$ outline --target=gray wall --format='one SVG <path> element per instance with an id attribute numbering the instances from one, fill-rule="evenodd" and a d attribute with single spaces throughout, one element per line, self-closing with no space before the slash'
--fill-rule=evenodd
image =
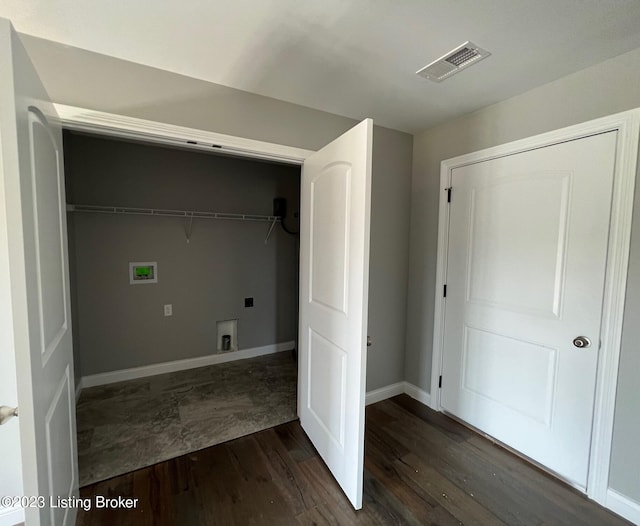
<path id="1" fill-rule="evenodd" d="M 317 150 L 354 125 L 356 120 L 184 76 L 33 37 L 22 34 L 22 39 L 51 97 L 54 102 L 179 125 L 308 149 Z"/>
<path id="2" fill-rule="evenodd" d="M 435 282 L 440 162 L 448 158 L 640 106 L 640 50 L 636 50 L 463 117 L 443 124 L 415 136 L 411 205 L 410 263 L 405 379 L 430 392 Z M 637 321 L 640 316 L 640 214 L 640 188 L 637 187 L 632 238 L 631 265 L 627 289 L 627 299 L 618 389 L 610 485 L 616 490 L 640 502 L 640 456 L 637 451 L 637 438 L 640 434 L 640 393 L 638 386 L 640 359 L 637 344 L 640 338 Z"/>
<path id="3" fill-rule="evenodd" d="M 73 213 L 72 228 L 75 331 L 81 374 L 88 375 L 169 361 L 209 355 L 216 351 L 216 321 L 238 318 L 238 343 L 240 350 L 296 340 L 298 267 L 296 239 L 277 227 L 266 246 L 264 242 L 269 223 L 208 220 L 194 220 L 190 242 L 186 242 L 187 219 L 175 218 Z M 273 197 L 287 197 L 290 215 L 299 210 L 300 167 L 253 161 L 65 133 L 65 164 L 69 202 L 74 203 L 271 215 Z M 128 263 L 132 261 L 158 261 L 158 284 L 129 285 Z M 173 304 L 173 317 L 163 316 L 163 304 Z M 299 229 L 297 219 L 289 218 L 286 225 L 295 232 Z M 255 306 L 244 308 L 244 297 L 254 297 Z"/>
<path id="4" fill-rule="evenodd" d="M 409 242 L 409 208 L 412 147 L 412 136 L 384 128 L 375 127 L 373 137 L 373 166 L 372 175 L 369 304 L 368 327 L 373 344 L 368 348 L 367 387 L 369 391 L 404 380 L 404 354 L 407 300 Z"/>
<path id="5" fill-rule="evenodd" d="M 55 102 L 94 109 L 315 150 L 320 148 L 353 126 L 357 122 L 351 119 L 249 93 L 23 35 L 23 39 L 50 95 Z M 373 390 L 403 380 L 405 315 L 407 302 L 409 204 L 413 137 L 408 134 L 375 126 L 374 131 L 374 147 L 369 304 L 369 326 L 374 343 L 368 353 L 367 390 Z"/>

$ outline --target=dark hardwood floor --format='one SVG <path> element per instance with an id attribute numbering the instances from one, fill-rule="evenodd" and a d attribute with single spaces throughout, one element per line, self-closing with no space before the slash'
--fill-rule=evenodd
<path id="1" fill-rule="evenodd" d="M 589 500 L 578 492 L 445 416 L 429 409 L 408 397 L 403 395 L 367 407 L 366 421 L 364 507 L 359 513 L 353 510 L 296 421 L 171 460 L 80 489 L 82 499 L 97 495 L 140 499 L 136 509 L 80 511 L 77 524 L 81 526 L 180 525 L 350 525 L 535 525 L 539 526 L 616 525 L 630 524 Z"/>

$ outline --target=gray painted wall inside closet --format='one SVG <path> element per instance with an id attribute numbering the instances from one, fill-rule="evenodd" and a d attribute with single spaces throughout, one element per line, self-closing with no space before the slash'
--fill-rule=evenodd
<path id="1" fill-rule="evenodd" d="M 314 150 L 320 149 L 368 115 L 359 115 L 349 118 L 253 94 L 24 35 L 23 40 L 52 98 L 56 102 L 223 133 Z M 404 371 L 404 346 L 406 322 L 409 239 L 409 212 L 413 138 L 410 134 L 375 126 L 374 136 L 369 296 L 369 327 L 373 342 L 367 353 L 367 391 L 403 381 Z"/>
<path id="2" fill-rule="evenodd" d="M 264 245 L 269 223 L 195 219 L 189 244 L 186 240 L 188 220 L 178 218 L 72 213 L 71 232 L 76 361 L 82 376 L 207 355 L 216 352 L 216 321 L 238 318 L 238 348 L 246 349 L 296 340 L 298 269 L 296 239 L 278 227 Z M 290 215 L 299 210 L 299 167 L 275 164 L 65 133 L 65 168 L 68 192 L 67 199 L 71 203 L 271 215 L 273 198 L 286 197 Z M 158 265 L 158 284 L 129 285 L 129 261 L 156 261 Z M 298 231 L 298 221 L 291 216 L 286 222 L 290 229 Z M 162 305 L 172 303 L 173 315 L 165 318 Z M 244 297 L 254 297 L 254 307 L 244 308 Z"/>
<path id="3" fill-rule="evenodd" d="M 405 379 L 430 392 L 437 241 L 440 164 L 442 160 L 618 112 L 640 107 L 640 50 L 635 50 L 453 121 L 448 122 L 414 136 L 414 164 L 412 181 L 409 294 L 405 367 Z M 640 334 L 637 321 L 640 315 L 640 188 L 638 184 L 635 199 L 630 267 L 628 282 L 617 399 L 610 486 L 640 503 L 640 456 L 637 451 L 637 439 L 640 434 L 640 398 L 638 390 L 638 376 L 640 369 L 640 355 L 637 344 Z"/>

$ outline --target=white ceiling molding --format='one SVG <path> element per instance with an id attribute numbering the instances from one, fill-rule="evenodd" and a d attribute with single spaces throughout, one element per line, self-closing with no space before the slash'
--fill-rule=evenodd
<path id="1" fill-rule="evenodd" d="M 127 139 L 161 144 L 188 149 L 267 160 L 299 165 L 314 152 L 309 150 L 202 130 L 115 114 L 60 104 L 54 104 L 63 127 L 72 130 Z"/>

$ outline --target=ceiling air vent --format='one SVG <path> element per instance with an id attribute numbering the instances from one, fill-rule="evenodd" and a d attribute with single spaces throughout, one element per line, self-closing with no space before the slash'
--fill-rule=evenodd
<path id="1" fill-rule="evenodd" d="M 435 82 L 440 82 L 490 55 L 489 51 L 483 49 L 468 41 L 416 72 L 416 74 L 426 78 Z"/>

